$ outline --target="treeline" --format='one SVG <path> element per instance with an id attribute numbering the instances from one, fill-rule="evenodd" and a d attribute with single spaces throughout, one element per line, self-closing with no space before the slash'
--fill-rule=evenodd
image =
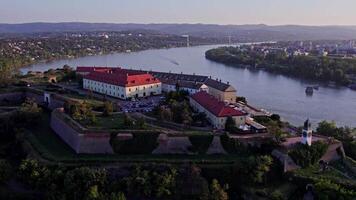
<path id="1" fill-rule="evenodd" d="M 332 81 L 342 85 L 347 85 L 352 82 L 348 76 L 350 74 L 356 74 L 356 59 L 347 59 L 326 57 L 308 56 L 289 56 L 286 52 L 282 51 L 271 52 L 267 54 L 249 49 L 240 50 L 238 47 L 222 47 L 209 50 L 205 53 L 206 58 L 213 61 L 239 67 L 246 66 L 259 69 L 263 69 L 267 71 L 306 79 L 323 81 L 327 82 Z"/>
<path id="2" fill-rule="evenodd" d="M 53 35 L 48 35 L 33 37 L 22 37 L 16 38 L 0 39 L 0 67 L 20 67 L 44 61 L 49 61 L 57 59 L 78 57 L 90 55 L 106 54 L 116 52 L 137 51 L 149 49 L 168 48 L 186 46 L 186 38 L 174 35 L 155 33 L 144 33 L 136 31 L 132 31 L 131 33 L 123 32 L 117 32 L 77 33 L 60 33 Z M 218 41 L 206 38 L 191 38 L 191 45 L 218 43 Z M 104 37 L 107 33 L 110 37 Z"/>

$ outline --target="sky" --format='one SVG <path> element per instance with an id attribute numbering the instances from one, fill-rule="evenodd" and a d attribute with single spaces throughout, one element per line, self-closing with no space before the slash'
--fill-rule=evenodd
<path id="1" fill-rule="evenodd" d="M 356 0 L 0 0 L 0 23 L 52 22 L 96 22 L 119 23 L 195 23 L 218 24 L 257 24 L 280 25 L 288 24 L 311 25 L 356 25 Z"/>

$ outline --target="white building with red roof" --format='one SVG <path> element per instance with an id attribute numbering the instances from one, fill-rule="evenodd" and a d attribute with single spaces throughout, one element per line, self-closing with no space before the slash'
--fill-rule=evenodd
<path id="1" fill-rule="evenodd" d="M 97 67 L 89 68 L 91 67 L 79 68 L 78 66 L 77 70 L 83 75 L 83 88 L 91 91 L 99 93 L 118 98 L 125 99 L 145 97 L 153 95 L 157 95 L 161 94 L 162 87 L 161 85 L 161 81 L 148 73 L 129 70 L 118 68 L 103 68 Z"/>
<path id="2" fill-rule="evenodd" d="M 215 96 L 211 95 L 204 91 L 201 91 L 194 94 L 190 97 L 190 104 L 196 111 L 205 113 L 207 118 L 214 127 L 215 128 L 219 129 L 223 129 L 225 128 L 225 124 L 228 117 L 232 117 L 235 122 L 237 127 L 238 127 L 245 124 L 247 113 L 244 112 L 231 107 L 224 102 L 218 100 Z"/>

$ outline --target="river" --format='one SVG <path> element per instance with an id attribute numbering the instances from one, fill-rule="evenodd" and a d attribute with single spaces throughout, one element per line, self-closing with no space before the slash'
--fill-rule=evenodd
<path id="1" fill-rule="evenodd" d="M 21 72 L 34 71 L 43 71 L 53 68 L 61 68 L 65 63 L 73 67 L 80 66 L 119 66 L 127 68 L 150 70 L 191 74 L 195 73 L 209 76 L 227 81 L 236 88 L 239 96 L 245 96 L 250 104 L 267 110 L 274 113 L 280 114 L 282 118 L 297 126 L 301 126 L 308 117 L 311 120 L 315 127 L 317 123 L 323 120 L 334 121 L 340 126 L 347 126 L 356 127 L 356 91 L 343 87 L 335 88 L 320 86 L 319 90 L 314 91 L 313 96 L 306 96 L 305 91 L 306 86 L 317 84 L 279 75 L 272 74 L 264 71 L 253 71 L 246 69 L 235 68 L 207 60 L 204 55 L 206 50 L 217 47 L 222 45 L 210 45 L 208 46 L 201 46 L 182 48 L 151 50 L 129 53 L 118 53 L 106 55 L 94 56 L 90 56 L 66 60 L 60 60 L 48 63 L 42 63 L 23 68 Z"/>

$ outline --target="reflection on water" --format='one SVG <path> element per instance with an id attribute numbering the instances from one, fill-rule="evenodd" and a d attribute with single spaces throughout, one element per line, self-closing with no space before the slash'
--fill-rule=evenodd
<path id="1" fill-rule="evenodd" d="M 298 126 L 302 125 L 306 118 L 310 118 L 314 124 L 322 120 L 334 120 L 340 125 L 346 125 L 356 127 L 356 92 L 346 88 L 332 88 L 320 85 L 319 90 L 315 90 L 312 96 L 305 95 L 305 87 L 312 85 L 317 85 L 317 83 L 302 81 L 285 76 L 268 73 L 263 71 L 243 69 L 227 66 L 206 60 L 204 55 L 205 51 L 216 46 L 205 46 L 156 50 L 150 50 L 132 53 L 122 53 L 106 55 L 85 57 L 81 58 L 66 60 L 61 60 L 49 63 L 43 63 L 22 69 L 24 73 L 30 70 L 38 71 L 42 71 L 52 68 L 57 68 L 61 67 L 65 64 L 75 67 L 79 65 L 84 66 L 120 66 L 129 68 L 181 73 L 195 74 L 201 74 L 228 81 L 237 89 L 239 95 L 247 97 L 250 103 L 281 115 L 285 119 Z"/>

